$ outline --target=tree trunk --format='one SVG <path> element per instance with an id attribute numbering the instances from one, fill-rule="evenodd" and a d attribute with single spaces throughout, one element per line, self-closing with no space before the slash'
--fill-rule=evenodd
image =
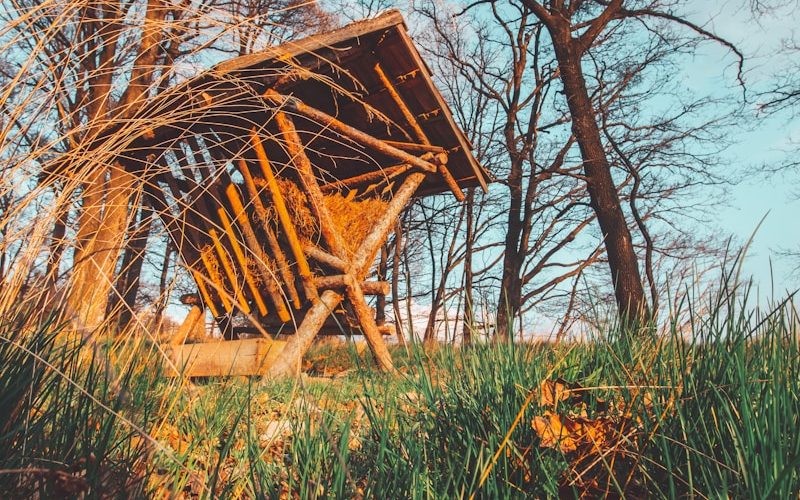
<path id="1" fill-rule="evenodd" d="M 134 187 L 135 178 L 118 163 L 109 168 L 110 174 L 107 184 L 101 173 L 95 174 L 86 187 L 79 234 L 79 246 L 76 253 L 68 303 L 78 327 L 88 334 L 102 323 L 106 310 L 110 291 L 114 283 L 113 276 L 122 243 L 128 224 L 128 207 Z M 103 201 L 103 192 L 107 195 Z"/>
<path id="2" fill-rule="evenodd" d="M 473 299 L 473 276 L 472 261 L 474 240 L 474 231 L 473 224 L 474 216 L 473 212 L 474 208 L 475 188 L 470 188 L 467 194 L 466 201 L 466 225 L 465 246 L 464 269 L 464 303 L 462 333 L 462 341 L 464 345 L 469 345 L 472 341 L 472 334 L 475 324 L 474 320 Z"/>
<path id="3" fill-rule="evenodd" d="M 58 280 L 60 263 L 65 247 L 65 241 L 66 229 L 69 213 L 69 203 L 65 201 L 62 205 L 60 198 L 66 195 L 62 193 L 61 196 L 57 196 L 58 207 L 56 220 L 51 235 L 49 246 L 49 253 L 46 271 L 46 277 L 47 283 L 50 288 L 54 288 Z"/>
<path id="4" fill-rule="evenodd" d="M 592 208 L 595 212 L 603 235 L 617 303 L 621 319 L 635 322 L 647 317 L 648 311 L 636 254 L 633 247 L 631 234 L 625 218 L 603 145 L 581 66 L 581 52 L 578 41 L 573 39 L 568 22 L 557 22 L 549 29 L 559 66 L 560 75 L 572 120 L 572 129 L 580 148 Z"/>
<path id="5" fill-rule="evenodd" d="M 175 248 L 170 240 L 167 238 L 162 264 L 159 283 L 159 293 L 157 305 L 153 319 L 153 328 L 160 328 L 163 314 L 169 298 L 167 291 L 167 286 L 169 274 L 171 256 Z"/>
<path id="6" fill-rule="evenodd" d="M 139 216 L 135 229 L 131 234 L 123 254 L 119 277 L 117 281 L 116 292 L 112 295 L 109 310 L 112 315 L 118 308 L 118 328 L 121 330 L 128 326 L 132 319 L 140 283 L 140 277 L 144 261 L 144 256 L 152 222 L 152 210 L 146 205 L 142 205 L 139 211 Z"/>
<path id="7" fill-rule="evenodd" d="M 401 259 L 402 233 L 399 222 L 395 227 L 393 256 L 392 257 L 392 280 L 391 284 L 392 302 L 394 317 L 395 329 L 399 344 L 404 346 L 406 345 L 401 318 L 401 313 L 399 301 L 400 263 Z"/>
<path id="8" fill-rule="evenodd" d="M 380 257 L 377 277 L 378 281 L 386 281 L 387 273 L 388 250 L 386 245 L 381 245 Z M 380 326 L 385 324 L 386 294 L 379 294 L 376 298 L 376 324 Z"/>
<path id="9" fill-rule="evenodd" d="M 510 202 L 507 223 L 507 229 L 504 248 L 503 269 L 497 314 L 496 329 L 493 339 L 494 342 L 504 342 L 509 341 L 514 318 L 518 316 L 521 305 L 521 287 L 520 268 L 523 262 L 519 250 L 520 239 L 523 227 L 521 215 L 522 211 L 522 165 L 518 159 L 513 159 L 508 181 Z"/>

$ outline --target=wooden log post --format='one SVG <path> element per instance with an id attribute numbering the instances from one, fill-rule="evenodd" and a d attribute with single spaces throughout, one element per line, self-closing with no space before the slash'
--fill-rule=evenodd
<path id="1" fill-rule="evenodd" d="M 282 134 L 287 151 L 292 159 L 304 188 L 311 208 L 319 223 L 320 233 L 333 255 L 345 261 L 349 259 L 344 241 L 328 209 L 322 192 L 316 178 L 310 161 L 305 153 L 304 148 L 298 133 L 290 117 L 282 112 L 277 112 L 274 118 L 278 127 Z M 352 278 L 346 284 L 346 294 L 360 323 L 365 337 L 375 359 L 380 369 L 389 372 L 395 371 L 390 355 L 368 306 L 359 282 Z"/>
<path id="2" fill-rule="evenodd" d="M 271 377 L 277 377 L 295 374 L 299 371 L 301 359 L 308 349 L 327 318 L 339 304 L 344 296 L 333 290 L 325 290 L 320 295 L 320 301 L 311 307 L 296 332 L 287 343 L 282 355 L 268 371 L 267 375 Z M 357 279 L 363 279 L 367 272 L 371 263 L 370 258 L 384 242 L 389 232 L 395 225 L 400 214 L 426 176 L 424 173 L 419 172 L 409 175 L 395 193 L 393 198 L 388 204 L 384 213 L 375 224 L 356 252 L 351 263 L 358 273 Z"/>
<path id="3" fill-rule="evenodd" d="M 298 375 L 300 370 L 302 358 L 311 346 L 314 339 L 323 326 L 326 320 L 343 299 L 341 294 L 333 290 L 325 290 L 319 296 L 319 300 L 309 309 L 294 335 L 288 340 L 280 356 L 272 365 L 267 372 L 268 377 L 276 377 Z"/>

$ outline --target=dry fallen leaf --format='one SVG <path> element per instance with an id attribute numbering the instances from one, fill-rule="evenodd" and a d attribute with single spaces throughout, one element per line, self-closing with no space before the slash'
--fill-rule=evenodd
<path id="1" fill-rule="evenodd" d="M 587 446 L 593 451 L 601 451 L 614 443 L 620 434 L 611 418 L 605 417 L 595 419 L 581 418 L 571 418 L 549 411 L 545 411 L 543 416 L 535 416 L 532 422 L 532 427 L 540 438 L 540 447 L 559 449 L 564 453 L 572 452 L 583 446 Z"/>
<path id="2" fill-rule="evenodd" d="M 568 382 L 560 378 L 555 380 L 544 380 L 539 386 L 539 402 L 540 406 L 555 407 L 561 402 L 569 399 L 580 400 L 581 396 L 576 390 L 583 388 L 578 384 Z"/>

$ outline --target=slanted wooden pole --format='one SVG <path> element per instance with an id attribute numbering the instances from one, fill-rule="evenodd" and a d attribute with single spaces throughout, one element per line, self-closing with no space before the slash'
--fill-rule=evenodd
<path id="1" fill-rule="evenodd" d="M 304 252 L 309 258 L 342 272 L 346 272 L 350 267 L 349 263 L 325 251 L 314 245 L 308 244 L 303 247 Z"/>
<path id="2" fill-rule="evenodd" d="M 441 153 L 445 153 L 446 149 L 439 146 L 428 144 L 422 144 L 411 142 L 407 142 L 388 140 L 383 140 L 386 144 L 408 152 L 422 152 Z"/>
<path id="3" fill-rule="evenodd" d="M 393 84 L 383 70 L 380 63 L 376 63 L 374 69 L 384 87 L 400 110 L 409 126 L 411 127 L 417 139 L 424 145 L 430 145 L 430 142 L 413 114 Z"/>
<path id="4" fill-rule="evenodd" d="M 303 145 L 291 119 L 284 112 L 276 112 L 274 119 L 283 136 L 284 144 L 296 168 L 298 175 L 303 186 L 311 209 L 318 221 L 321 235 L 334 256 L 346 261 L 349 256 L 343 239 L 329 212 L 322 192 L 316 178 L 310 161 L 305 153 Z M 355 312 L 374 357 L 380 369 L 390 372 L 395 370 L 390 355 L 368 306 L 359 282 L 351 278 L 346 285 L 346 294 Z"/>
<path id="5" fill-rule="evenodd" d="M 206 273 L 209 278 L 209 280 L 214 286 L 218 296 L 223 304 L 226 313 L 230 313 L 233 308 L 232 304 L 228 298 L 228 294 L 223 283 L 221 283 L 217 277 L 217 273 L 213 271 L 220 266 L 215 266 L 211 260 L 213 255 L 210 256 L 204 252 L 201 252 L 201 259 L 206 269 Z M 215 318 L 220 316 L 215 314 Z"/>
<path id="6" fill-rule="evenodd" d="M 200 292 L 203 299 L 204 304 L 209 307 L 211 311 L 213 316 L 216 318 L 220 316 L 219 312 L 210 295 L 206 286 L 205 281 L 202 275 L 195 269 L 190 269 L 191 272 Z"/>
<path id="7" fill-rule="evenodd" d="M 351 187 L 370 182 L 379 181 L 386 181 L 398 176 L 416 167 L 407 164 L 393 166 L 341 180 L 332 182 L 321 186 L 321 190 L 325 193 L 335 192 L 345 187 Z"/>
<path id="8" fill-rule="evenodd" d="M 304 147 L 290 117 L 282 112 L 277 112 L 274 117 L 276 123 L 283 136 L 284 144 L 292 162 L 295 167 L 308 200 L 309 207 L 317 219 L 321 236 L 334 255 L 342 259 L 346 258 L 346 247 L 344 241 L 337 228 L 329 211 L 322 192 L 315 175 L 310 161 L 305 153 Z"/>
<path id="9" fill-rule="evenodd" d="M 172 345 L 181 345 L 185 343 L 187 339 L 195 337 L 195 333 L 202 328 L 203 330 L 205 329 L 204 318 L 204 311 L 199 305 L 193 305 L 190 310 L 187 316 L 181 324 L 176 333 L 168 342 Z"/>
<path id="10" fill-rule="evenodd" d="M 224 208 L 218 208 L 218 215 L 222 223 L 235 256 L 239 264 L 239 266 L 252 295 L 260 314 L 264 316 L 269 313 L 260 292 L 248 268 L 248 261 L 237 239 L 237 236 Z"/>
<path id="11" fill-rule="evenodd" d="M 348 125 L 333 117 L 321 111 L 306 105 L 298 99 L 293 97 L 281 95 L 269 89 L 264 95 L 264 97 L 280 106 L 282 106 L 314 121 L 324 127 L 328 128 L 353 141 L 404 163 L 408 163 L 426 172 L 437 172 L 436 166 L 402 150 L 389 145 L 384 141 Z"/>
<path id="12" fill-rule="evenodd" d="M 307 299 L 313 301 L 318 297 L 313 284 L 313 277 L 306 259 L 302 251 L 302 247 L 295 228 L 287 209 L 281 192 L 258 134 L 254 128 L 251 134 L 251 141 L 258 158 L 271 197 L 280 222 L 297 263 L 300 276 L 304 286 Z"/>
<path id="13" fill-rule="evenodd" d="M 244 292 L 239 285 L 238 278 L 233 268 L 226 251 L 219 238 L 217 231 L 210 228 L 209 233 L 216 251 L 225 273 L 233 290 L 234 299 L 244 313 L 249 314 L 251 311 L 250 307 L 245 298 Z"/>
<path id="14" fill-rule="evenodd" d="M 375 223 L 373 227 L 354 254 L 351 262 L 352 266 L 359 274 L 357 279 L 363 279 L 367 272 L 374 256 L 385 241 L 389 231 L 394 227 L 400 214 L 426 176 L 425 173 L 417 172 L 409 175 L 395 192 L 392 199 L 387 205 L 383 214 Z M 441 155 L 437 155 L 436 161 L 446 161 L 448 157 Z"/>
<path id="15" fill-rule="evenodd" d="M 281 321 L 288 322 L 291 318 L 290 314 L 284 302 L 277 277 L 268 264 L 269 261 L 267 256 L 264 252 L 251 226 L 237 190 L 232 183 L 226 189 L 226 194 L 235 213 L 235 217 L 244 235 L 249 251 L 253 253 L 258 267 L 265 281 L 265 286 L 272 302 Z"/>
<path id="16" fill-rule="evenodd" d="M 333 290 L 325 290 L 319 296 L 319 300 L 308 310 L 296 331 L 287 342 L 280 356 L 269 368 L 266 376 L 275 377 L 286 376 L 299 374 L 302 358 L 311 346 L 315 338 L 327 319 L 341 302 L 343 298 L 341 294 Z"/>
<path id="17" fill-rule="evenodd" d="M 260 192 L 256 186 L 249 168 L 245 160 L 239 159 L 239 169 L 244 179 L 246 188 L 251 199 L 252 205 L 258 217 L 262 222 L 261 226 L 265 235 L 273 257 L 277 263 L 279 272 L 287 293 L 293 304 L 295 309 L 300 309 L 302 305 L 295 286 L 295 278 L 290 268 L 284 253 L 278 242 L 277 238 L 272 229 L 267 222 L 267 216 L 266 209 L 263 204 L 260 197 Z"/>

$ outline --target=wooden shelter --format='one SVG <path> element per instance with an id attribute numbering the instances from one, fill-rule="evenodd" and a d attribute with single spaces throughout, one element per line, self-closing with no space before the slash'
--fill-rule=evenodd
<path id="1" fill-rule="evenodd" d="M 471 145 L 456 125 L 396 10 L 356 24 L 225 62 L 156 99 L 145 112 L 154 117 L 127 147 L 129 160 L 147 180 L 148 199 L 161 216 L 182 259 L 197 283 L 198 295 L 184 330 L 201 317 L 203 306 L 211 310 L 227 341 L 206 345 L 173 346 L 173 363 L 191 375 L 291 373 L 317 334 L 328 331 L 364 334 L 380 368 L 391 371 L 393 365 L 382 336 L 392 331 L 379 312 L 369 306 L 365 296 L 386 296 L 389 284 L 379 279 L 367 280 L 379 250 L 396 224 L 399 216 L 412 197 L 448 193 L 463 201 L 463 187 L 486 187 L 486 174 L 471 153 Z M 261 332 L 263 340 L 235 340 L 242 330 Z M 234 326 L 233 315 L 246 319 L 249 327 Z M 274 334 L 288 335 L 276 342 Z"/>

